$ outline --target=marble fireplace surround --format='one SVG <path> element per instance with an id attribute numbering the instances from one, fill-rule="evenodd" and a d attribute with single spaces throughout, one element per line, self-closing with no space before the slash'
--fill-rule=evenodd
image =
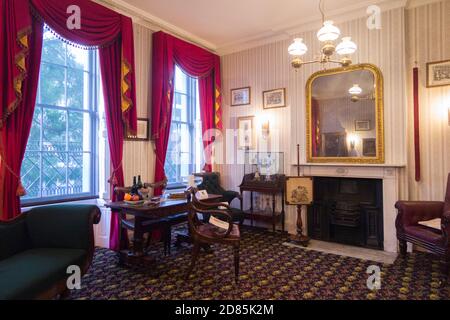
<path id="1" fill-rule="evenodd" d="M 320 177 L 330 177 L 374 179 L 381 179 L 383 182 L 383 218 L 384 240 L 384 251 L 389 252 L 397 252 L 397 244 L 395 224 L 395 220 L 397 212 L 394 206 L 395 202 L 399 200 L 400 180 L 400 169 L 406 167 L 402 165 L 356 165 L 334 164 L 327 163 L 325 164 L 300 164 L 300 174 L 305 176 Z"/>

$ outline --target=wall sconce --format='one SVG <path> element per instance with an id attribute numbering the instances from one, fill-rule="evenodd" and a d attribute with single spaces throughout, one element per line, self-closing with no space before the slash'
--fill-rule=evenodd
<path id="1" fill-rule="evenodd" d="M 350 146 L 350 150 L 349 155 L 353 157 L 359 156 L 355 148 L 359 141 L 359 136 L 356 134 L 350 134 L 348 137 L 348 142 Z"/>
<path id="2" fill-rule="evenodd" d="M 266 140 L 270 133 L 270 125 L 269 120 L 267 120 L 262 122 L 261 130 L 262 136 Z"/>

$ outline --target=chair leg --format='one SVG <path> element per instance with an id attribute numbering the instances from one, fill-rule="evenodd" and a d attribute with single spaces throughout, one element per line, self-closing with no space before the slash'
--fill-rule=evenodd
<path id="1" fill-rule="evenodd" d="M 164 254 L 165 256 L 170 255 L 171 251 L 171 229 L 170 225 L 169 225 L 164 228 Z"/>
<path id="2" fill-rule="evenodd" d="M 235 280 L 236 284 L 238 282 L 239 274 L 239 261 L 240 259 L 239 246 L 234 246 L 233 251 L 234 249 L 234 255 L 235 273 Z"/>
<path id="3" fill-rule="evenodd" d="M 185 276 L 185 279 L 188 279 L 193 270 L 194 267 L 200 251 L 200 245 L 196 240 L 194 243 L 192 254 L 191 263 L 189 267 Z"/>
<path id="4" fill-rule="evenodd" d="M 399 240 L 400 255 L 401 254 L 404 258 L 407 254 L 407 242 L 404 240 Z"/>

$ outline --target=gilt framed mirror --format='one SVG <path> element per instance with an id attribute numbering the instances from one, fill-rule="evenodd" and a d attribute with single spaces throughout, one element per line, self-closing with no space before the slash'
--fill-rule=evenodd
<path id="1" fill-rule="evenodd" d="M 327 163 L 334 162 L 338 163 L 375 164 L 384 163 L 384 129 L 383 96 L 383 79 L 381 71 L 373 64 L 360 64 L 342 68 L 323 70 L 315 73 L 308 79 L 306 87 L 306 111 L 307 163 Z"/>

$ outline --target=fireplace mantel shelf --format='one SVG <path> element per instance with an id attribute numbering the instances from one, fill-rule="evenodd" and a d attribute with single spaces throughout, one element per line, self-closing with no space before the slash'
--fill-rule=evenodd
<path id="1" fill-rule="evenodd" d="M 406 167 L 406 164 L 367 164 L 345 163 L 301 163 L 300 165 L 296 164 L 292 164 L 292 166 L 297 167 L 297 166 L 304 167 L 315 167 L 313 166 L 322 167 L 363 167 L 372 168 L 370 167 L 377 168 L 402 168 Z"/>

